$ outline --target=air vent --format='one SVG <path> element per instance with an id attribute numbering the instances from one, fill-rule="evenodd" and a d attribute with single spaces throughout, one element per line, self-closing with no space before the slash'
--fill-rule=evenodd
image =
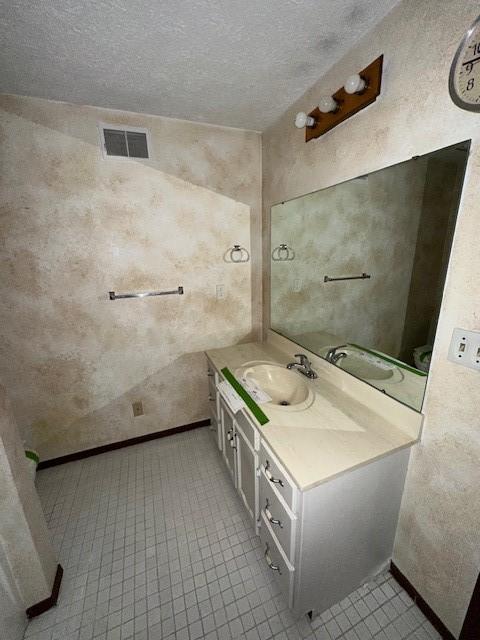
<path id="1" fill-rule="evenodd" d="M 102 149 L 104 157 L 144 158 L 142 159 L 149 159 L 149 148 L 148 131 L 143 129 L 138 129 L 126 130 L 106 125 L 100 125 Z"/>

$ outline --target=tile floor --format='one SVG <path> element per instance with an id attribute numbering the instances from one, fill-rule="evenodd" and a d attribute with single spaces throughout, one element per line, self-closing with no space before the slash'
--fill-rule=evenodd
<path id="1" fill-rule="evenodd" d="M 295 621 L 283 603 L 270 573 L 261 560 L 262 551 L 207 428 L 203 428 L 39 472 L 37 484 L 49 526 L 65 572 L 58 606 L 29 623 L 25 636 L 29 640 L 196 640 L 265 639 L 352 640 L 432 640 L 440 637 L 407 595 L 388 574 L 380 576 L 374 583 L 364 586 L 311 622 L 306 619 Z"/>

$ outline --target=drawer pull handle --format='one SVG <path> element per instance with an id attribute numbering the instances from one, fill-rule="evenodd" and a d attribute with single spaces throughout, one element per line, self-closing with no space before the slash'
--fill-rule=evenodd
<path id="1" fill-rule="evenodd" d="M 277 525 L 281 528 L 283 528 L 283 525 L 281 521 L 277 519 L 273 518 L 273 517 L 269 509 L 270 504 L 268 498 L 267 498 L 264 512 L 268 520 L 271 524 Z"/>
<path id="2" fill-rule="evenodd" d="M 208 401 L 215 402 L 216 400 L 216 398 L 215 398 L 210 395 L 209 395 L 208 399 L 210 400 Z"/>
<path id="3" fill-rule="evenodd" d="M 277 571 L 281 575 L 280 567 L 279 566 L 274 564 L 271 559 L 269 555 L 269 546 L 267 542 L 264 554 L 265 559 L 269 567 L 272 571 Z"/>
<path id="4" fill-rule="evenodd" d="M 228 442 L 229 440 L 230 446 L 231 448 L 235 450 L 237 449 L 236 444 L 235 446 L 234 441 L 236 437 L 237 436 L 233 434 L 233 429 L 231 429 L 226 433 Z"/>
<path id="5" fill-rule="evenodd" d="M 265 474 L 269 481 L 273 483 L 279 484 L 281 487 L 285 487 L 284 486 L 283 480 L 274 478 L 270 471 L 270 464 L 268 460 L 265 463 Z"/>
<path id="6" fill-rule="evenodd" d="M 214 373 L 212 372 L 207 372 L 207 376 L 210 377 L 214 377 Z"/>

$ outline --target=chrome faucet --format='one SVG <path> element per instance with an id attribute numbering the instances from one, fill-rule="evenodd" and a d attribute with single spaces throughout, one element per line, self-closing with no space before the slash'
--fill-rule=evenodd
<path id="1" fill-rule="evenodd" d="M 311 363 L 305 354 L 295 354 L 295 358 L 299 358 L 299 362 L 294 362 L 287 364 L 286 368 L 290 370 L 291 369 L 295 369 L 310 379 L 314 379 L 318 377 L 316 372 L 311 368 Z"/>
<path id="2" fill-rule="evenodd" d="M 343 349 L 349 346 L 345 344 L 343 345 L 339 345 L 335 347 L 330 348 L 327 353 L 325 357 L 327 361 L 331 362 L 332 364 L 336 364 L 341 359 L 347 357 L 347 353 L 343 352 L 337 353 L 337 349 Z"/>

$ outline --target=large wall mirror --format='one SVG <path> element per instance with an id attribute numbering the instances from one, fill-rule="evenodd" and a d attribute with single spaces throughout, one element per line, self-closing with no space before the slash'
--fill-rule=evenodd
<path id="1" fill-rule="evenodd" d="M 466 141 L 274 206 L 271 212 L 271 328 L 281 334 L 416 410 L 421 410 L 470 144 Z"/>

